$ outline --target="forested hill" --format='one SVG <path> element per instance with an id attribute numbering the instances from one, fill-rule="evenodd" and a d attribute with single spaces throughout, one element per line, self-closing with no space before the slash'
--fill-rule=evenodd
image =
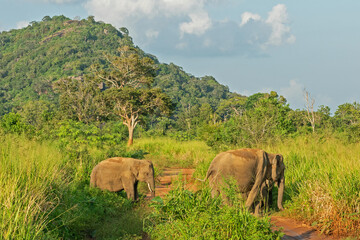
<path id="1" fill-rule="evenodd" d="M 115 54 L 118 47 L 122 44 L 127 43 L 132 44 L 132 40 L 126 29 L 117 30 L 112 25 L 94 21 L 93 17 L 81 20 L 72 20 L 63 16 L 45 17 L 39 22 L 31 22 L 29 26 L 22 29 L 0 32 L 0 116 L 23 105 L 26 101 L 41 99 L 57 103 L 57 97 L 52 90 L 52 82 L 67 76 L 80 76 L 90 72 L 90 66 L 95 63 L 106 64 L 103 59 L 104 53 Z M 159 66 L 158 75 L 155 80 L 154 85 L 159 87 L 170 96 L 179 108 L 197 105 L 203 103 L 209 103 L 215 110 L 221 99 L 227 99 L 232 95 L 227 87 L 220 84 L 212 77 L 197 78 L 183 71 L 181 67 L 171 64 L 160 64 L 155 56 L 149 55 Z"/>

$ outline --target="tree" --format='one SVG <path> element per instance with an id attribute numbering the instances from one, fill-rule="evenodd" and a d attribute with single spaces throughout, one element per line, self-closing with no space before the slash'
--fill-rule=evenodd
<path id="1" fill-rule="evenodd" d="M 349 142 L 358 142 L 360 138 L 360 104 L 356 102 L 352 103 L 354 104 L 346 103 L 338 106 L 338 108 L 335 113 L 334 119 L 337 130 L 345 136 Z"/>
<path id="2" fill-rule="evenodd" d="M 218 108 L 216 112 L 221 116 L 221 118 L 225 120 L 225 121 L 233 115 L 237 116 L 241 116 L 245 110 L 245 106 L 246 98 L 240 95 L 234 94 L 235 95 L 230 98 L 221 100 Z"/>
<path id="3" fill-rule="evenodd" d="M 95 76 L 100 81 L 104 82 L 106 87 L 102 94 L 105 102 L 103 111 L 108 113 L 122 120 L 123 124 L 127 126 L 129 133 L 128 146 L 133 145 L 133 139 L 134 129 L 140 121 L 142 116 L 153 114 L 159 115 L 162 114 L 170 114 L 172 108 L 172 104 L 169 96 L 168 96 L 159 89 L 150 87 L 154 79 L 156 67 L 152 59 L 145 57 L 141 57 L 137 49 L 129 46 L 123 46 L 118 49 L 119 56 L 104 55 L 110 66 L 108 70 L 99 69 L 95 72 Z"/>
<path id="4" fill-rule="evenodd" d="M 277 136 L 281 136 L 293 131 L 294 131 L 294 125 L 289 117 L 290 107 L 286 104 L 286 100 L 283 96 L 279 96 L 276 92 L 273 91 L 268 94 L 263 94 L 262 93 L 263 97 L 251 103 L 253 107 L 251 109 L 247 109 L 242 115 L 238 117 L 239 121 L 239 127 L 242 131 L 244 140 L 248 145 L 253 146 L 257 146 L 261 143 L 269 139 L 273 139 Z M 261 94 L 255 94 L 254 98 L 258 98 Z"/>
<path id="5" fill-rule="evenodd" d="M 304 96 L 306 103 L 306 118 L 311 125 L 313 134 L 315 131 L 315 124 L 316 118 L 314 109 L 315 99 L 314 99 L 311 97 L 309 92 L 304 89 Z"/>
<path id="6" fill-rule="evenodd" d="M 62 111 L 66 116 L 67 118 L 74 119 L 86 123 L 96 120 L 99 114 L 98 110 L 100 107 L 101 101 L 96 97 L 100 95 L 100 90 L 97 84 L 91 78 L 87 77 L 74 77 L 70 78 L 64 78 L 59 80 L 54 83 L 54 90 L 60 94 L 60 106 Z"/>
<path id="7" fill-rule="evenodd" d="M 169 97 L 158 88 L 150 89 L 127 87 L 125 87 L 120 89 L 114 88 L 109 89 L 104 92 L 105 97 L 107 106 L 107 110 L 112 112 L 112 114 L 119 118 L 123 120 L 123 124 L 127 126 L 129 135 L 128 146 L 133 145 L 133 140 L 134 130 L 137 125 L 140 121 L 142 117 L 153 114 L 170 114 L 171 106 L 171 101 Z"/>

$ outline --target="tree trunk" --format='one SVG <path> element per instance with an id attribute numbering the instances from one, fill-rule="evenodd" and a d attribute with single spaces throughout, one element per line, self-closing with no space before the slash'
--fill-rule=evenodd
<path id="1" fill-rule="evenodd" d="M 126 118 L 126 119 L 123 123 L 128 127 L 129 137 L 127 146 L 131 146 L 133 143 L 133 136 L 134 130 L 138 122 L 137 119 L 138 119 L 138 115 L 137 114 L 135 115 L 131 115 L 131 117 L 130 118 Z"/>
<path id="2" fill-rule="evenodd" d="M 129 136 L 127 146 L 129 146 L 133 145 L 133 137 L 134 127 L 132 125 L 128 125 Z"/>

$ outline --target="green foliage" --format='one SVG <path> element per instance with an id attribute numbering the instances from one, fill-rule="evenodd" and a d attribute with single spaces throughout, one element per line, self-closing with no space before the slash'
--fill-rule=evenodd
<path id="1" fill-rule="evenodd" d="M 19 113 L 27 124 L 32 126 L 37 130 L 39 130 L 45 128 L 54 117 L 55 108 L 54 104 L 48 101 L 42 100 L 36 100 L 34 101 L 29 101 L 22 106 L 18 113 Z"/>
<path id="2" fill-rule="evenodd" d="M 154 199 L 151 205 L 154 209 L 152 214 L 145 220 L 145 231 L 150 234 L 151 239 L 251 239 L 280 239 L 282 235 L 280 232 L 271 230 L 271 226 L 268 218 L 257 218 L 244 209 L 240 200 L 235 200 L 232 206 L 223 205 L 220 198 L 212 198 L 208 187 L 203 188 L 202 190 L 195 193 L 191 192 L 180 187 L 170 192 L 164 199 L 158 198 Z"/>
<path id="3" fill-rule="evenodd" d="M 29 100 L 34 100 L 47 98 L 52 100 L 55 97 L 51 88 L 51 82 L 67 76 L 79 76 L 89 72 L 90 66 L 99 61 L 99 57 L 104 52 L 111 54 L 119 47 L 122 38 L 122 34 L 112 26 L 108 24 L 93 21 L 81 20 L 71 20 L 63 16 L 55 16 L 53 17 L 44 17 L 44 20 L 40 22 L 33 22 L 28 27 L 17 30 L 5 31 L 0 34 L 0 102 L 0 115 L 7 113 L 14 107 L 22 106 L 23 103 Z"/>
<path id="4" fill-rule="evenodd" d="M 98 110 L 101 106 L 99 105 L 100 100 L 97 96 L 100 94 L 100 90 L 98 86 L 95 81 L 87 77 L 88 78 L 77 77 L 79 78 L 66 78 L 58 80 L 54 84 L 55 91 L 60 94 L 60 110 L 63 114 L 63 118 L 71 119 L 75 119 L 81 122 L 89 123 L 98 119 L 100 114 Z"/>
<path id="5" fill-rule="evenodd" d="M 14 133 L 18 134 L 25 133 L 29 133 L 33 130 L 31 126 L 25 123 L 25 122 L 21 115 L 16 113 L 15 113 L 12 112 L 5 115 L 1 118 L 1 126 L 5 133 Z"/>
<path id="6" fill-rule="evenodd" d="M 214 109 L 216 109 L 221 99 L 227 99 L 231 95 L 227 86 L 220 85 L 212 76 L 207 76 L 200 78 L 195 77 L 185 72 L 182 68 L 172 63 L 170 64 L 161 64 L 154 82 L 153 86 L 161 88 L 164 92 L 170 96 L 172 101 L 176 104 L 175 117 L 180 113 L 187 109 L 196 105 L 200 106 L 206 103 L 210 105 Z M 186 126 L 178 126 L 182 128 Z"/>
<path id="7" fill-rule="evenodd" d="M 79 122 L 71 120 L 67 120 L 62 122 L 59 122 L 56 131 L 56 135 L 60 141 L 64 145 L 72 145 L 85 144 L 90 147 L 93 146 L 101 147 L 104 146 L 113 146 L 119 144 L 126 138 L 127 132 L 126 128 L 123 124 L 115 122 L 109 122 L 105 124 L 100 124 L 100 126 L 96 126 L 96 124 L 86 124 Z"/>
<path id="8" fill-rule="evenodd" d="M 336 128 L 338 131 L 340 136 L 348 142 L 358 142 L 360 139 L 360 104 L 355 102 L 353 104 L 347 103 L 340 105 L 335 113 L 334 119 L 335 121 Z"/>
<path id="9" fill-rule="evenodd" d="M 249 97 L 251 101 L 244 104 L 244 105 L 237 103 L 237 107 L 235 112 L 230 119 L 219 123 L 209 124 L 203 131 L 202 138 L 211 146 L 221 149 L 227 146 L 238 146 L 255 147 L 265 142 L 275 142 L 280 138 L 288 135 L 296 131 L 295 126 L 290 114 L 291 110 L 286 103 L 286 99 L 274 92 L 269 93 L 271 94 L 256 94 Z M 247 109 L 245 107 L 250 104 L 251 108 Z"/>

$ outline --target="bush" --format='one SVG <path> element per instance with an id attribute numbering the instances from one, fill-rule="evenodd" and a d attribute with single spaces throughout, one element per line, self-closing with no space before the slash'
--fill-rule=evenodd
<path id="1" fill-rule="evenodd" d="M 3 129 L 5 133 L 14 133 L 19 134 L 26 133 L 30 133 L 34 131 L 34 129 L 31 125 L 27 125 L 24 121 L 21 115 L 11 112 L 9 113 L 4 115 L 1 120 L 1 126 Z"/>
<path id="2" fill-rule="evenodd" d="M 223 205 L 220 198 L 212 198 L 209 187 L 205 187 L 200 191 L 194 193 L 179 187 L 168 194 L 164 200 L 159 197 L 154 199 L 152 204 L 153 212 L 149 217 L 144 220 L 144 230 L 150 235 L 151 239 L 265 239 L 280 239 L 283 234 L 278 231 L 273 232 L 268 218 L 258 218 L 249 213 L 243 206 L 241 199 L 236 199 L 232 202 L 232 206 Z"/>

